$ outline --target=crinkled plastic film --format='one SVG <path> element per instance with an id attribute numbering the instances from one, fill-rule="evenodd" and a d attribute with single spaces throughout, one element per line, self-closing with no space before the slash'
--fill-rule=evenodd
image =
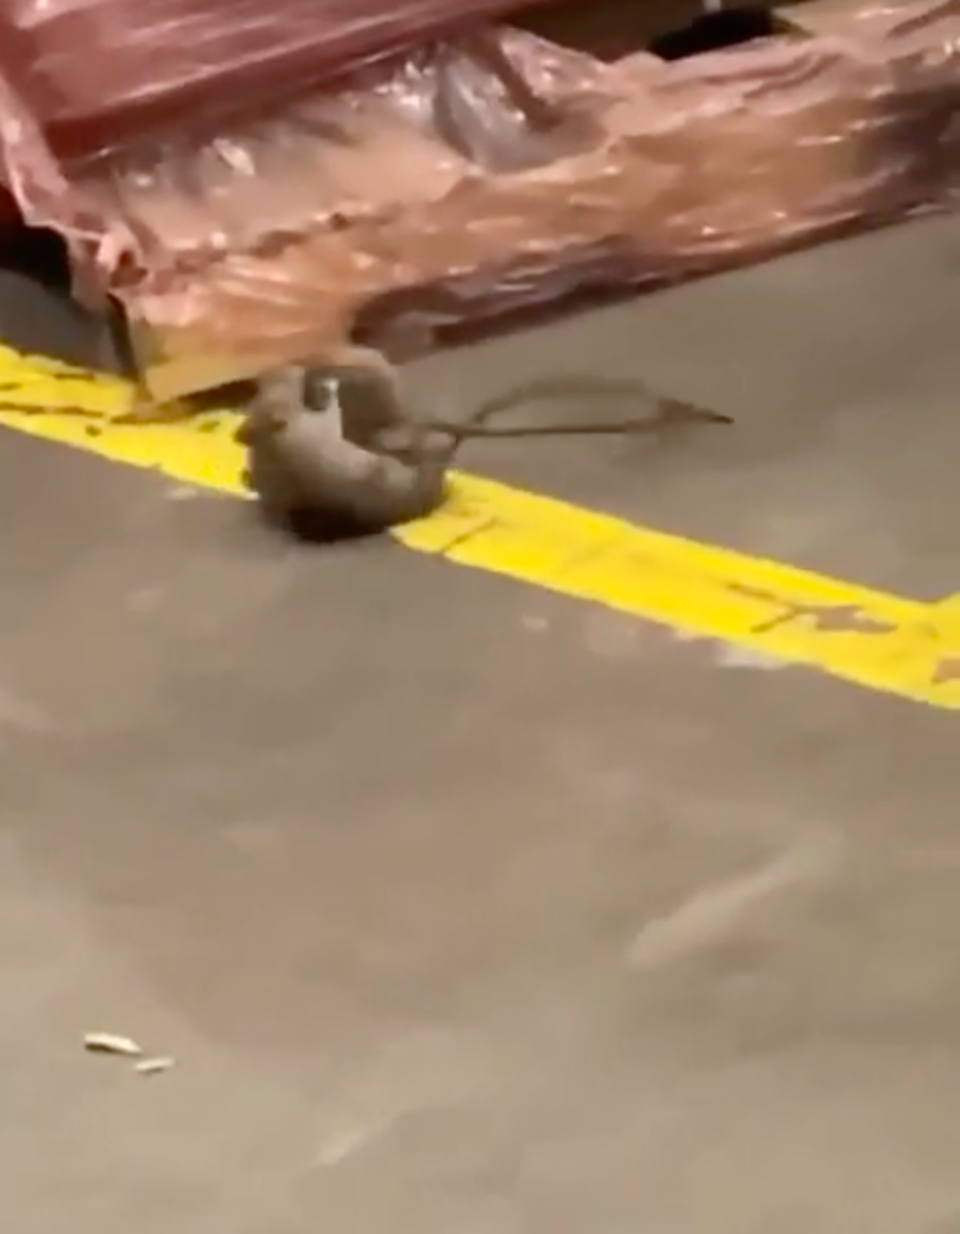
<path id="1" fill-rule="evenodd" d="M 160 394 L 214 380 L 220 359 L 230 373 L 335 344 L 363 323 L 400 351 L 431 346 L 439 331 L 567 295 L 586 286 L 617 288 L 662 284 L 717 267 L 759 258 L 808 240 L 941 205 L 957 192 L 959 12 L 955 2 L 893 8 L 892 3 L 834 13 L 830 31 L 766 40 L 669 64 L 641 54 L 609 66 L 511 30 L 438 46 L 359 79 L 349 88 L 302 103 L 240 137 L 152 156 L 169 180 L 161 191 L 141 180 L 139 205 L 131 201 L 130 172 L 113 177 L 123 217 L 137 220 L 150 271 L 126 298 L 145 341 L 144 362 Z"/>
<path id="2" fill-rule="evenodd" d="M 868 4 L 814 0 L 794 10 L 796 31 L 669 64 L 642 53 L 609 65 L 511 29 L 486 28 L 366 68 L 331 90 L 308 92 L 204 140 L 189 133 L 135 144 L 83 174 L 70 173 L 70 192 L 111 226 L 114 241 L 98 251 L 102 282 L 125 303 L 146 382 L 160 398 L 246 375 L 267 364 L 332 347 L 361 327 L 398 355 L 427 348 L 445 331 L 592 288 L 621 289 L 657 285 L 765 256 L 822 237 L 955 203 L 960 193 L 960 0 L 874 0 Z"/>
<path id="3" fill-rule="evenodd" d="M 499 17 L 534 0 L 333 0 L 5 0 L 0 10 L 0 62 L 22 76 L 26 95 L 57 153 L 75 158 L 120 145 L 158 126 L 214 122 L 231 114 L 248 114 L 369 60 L 383 58 L 466 25 Z"/>
<path id="4" fill-rule="evenodd" d="M 73 289 L 78 299 L 92 307 L 102 307 L 105 289 L 104 271 L 116 271 L 134 245 L 126 221 L 119 217 L 104 217 L 95 199 L 73 183 L 66 168 L 53 155 L 38 117 L 27 104 L 14 74 L 0 74 L 0 227 L 14 233 L 23 218 L 33 225 L 53 227 L 65 237 L 72 263 Z"/>

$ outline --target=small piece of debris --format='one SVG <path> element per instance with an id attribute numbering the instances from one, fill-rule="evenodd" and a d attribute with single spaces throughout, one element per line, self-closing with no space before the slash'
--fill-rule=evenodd
<path id="1" fill-rule="evenodd" d="M 143 1052 L 139 1044 L 130 1038 L 118 1035 L 106 1033 L 87 1033 L 84 1038 L 84 1047 L 89 1052 L 109 1054 L 134 1058 L 142 1057 Z"/>
<path id="2" fill-rule="evenodd" d="M 167 498 L 171 501 L 187 501 L 192 500 L 200 496 L 200 489 L 194 485 L 182 484 L 174 486 L 167 490 Z"/>
<path id="3" fill-rule="evenodd" d="M 774 671 L 790 667 L 784 659 L 760 651 L 751 647 L 728 642 L 720 642 L 717 654 L 718 663 L 723 667 L 737 669 L 751 669 L 767 671 Z"/>
<path id="4" fill-rule="evenodd" d="M 143 1058 L 134 1065 L 134 1070 L 139 1074 L 148 1076 L 162 1073 L 174 1068 L 175 1060 L 168 1056 L 157 1056 L 159 1057 Z"/>

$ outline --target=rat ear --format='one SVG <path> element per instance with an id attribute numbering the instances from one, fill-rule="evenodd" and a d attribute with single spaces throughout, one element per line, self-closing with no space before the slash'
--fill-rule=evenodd
<path id="1" fill-rule="evenodd" d="M 257 379 L 257 397 L 271 405 L 300 406 L 303 402 L 306 369 L 299 365 L 282 365 L 263 372 Z"/>

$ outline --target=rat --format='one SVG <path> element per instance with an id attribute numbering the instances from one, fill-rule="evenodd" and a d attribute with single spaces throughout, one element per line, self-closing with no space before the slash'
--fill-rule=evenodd
<path id="1" fill-rule="evenodd" d="M 729 416 L 655 394 L 642 380 L 594 376 L 568 376 L 532 380 L 481 403 L 463 422 L 412 415 L 403 398 L 397 369 L 378 351 L 350 344 L 335 357 L 282 366 L 262 374 L 236 437 L 248 452 L 247 480 L 270 518 L 291 526 L 309 526 L 332 534 L 377 532 L 433 513 L 448 497 L 447 472 L 460 445 L 468 439 L 644 433 L 690 422 L 731 424 Z M 596 394 L 641 397 L 655 404 L 652 417 L 625 417 L 615 421 L 496 426 L 486 423 L 491 417 L 529 400 Z"/>
<path id="2" fill-rule="evenodd" d="M 381 404 L 375 400 L 359 400 L 360 415 L 345 416 L 336 369 L 287 365 L 262 375 L 235 438 L 247 449 L 247 480 L 269 520 L 312 535 L 371 534 L 432 513 L 447 498 L 447 452 L 431 453 L 418 439 L 409 443 L 406 457 L 403 450 L 391 453 L 379 446 L 378 436 L 396 423 L 385 419 Z M 358 370 L 352 368 L 343 380 L 351 380 Z"/>

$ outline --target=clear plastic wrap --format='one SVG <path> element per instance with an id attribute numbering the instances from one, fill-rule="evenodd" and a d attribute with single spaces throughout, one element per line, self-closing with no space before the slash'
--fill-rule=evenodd
<path id="1" fill-rule="evenodd" d="M 461 27 L 502 16 L 533 0 L 91 0 L 5 0 L 0 9 L 0 67 L 21 78 L 21 88 L 58 154 L 69 157 L 85 156 L 121 144 L 157 126 L 223 122 L 229 115 L 248 114 L 369 60 L 391 55 Z"/>
<path id="2" fill-rule="evenodd" d="M 607 64 L 514 30 L 489 29 L 367 68 L 334 91 L 313 92 L 206 140 L 186 136 L 143 143 L 69 181 L 72 197 L 102 219 L 107 242 L 96 250 L 102 284 L 126 306 L 146 383 L 162 398 L 248 375 L 267 364 L 334 346 L 358 330 L 401 353 L 428 347 L 445 331 L 591 288 L 620 289 L 657 285 L 762 257 L 821 237 L 955 203 L 960 195 L 960 0 L 870 0 L 858 6 L 823 0 L 824 27 L 668 63 L 642 53 Z M 812 0 L 794 11 L 812 23 L 822 3 Z"/>
<path id="3" fill-rule="evenodd" d="M 64 235 L 72 261 L 74 291 L 78 298 L 94 307 L 102 303 L 105 290 L 104 271 L 116 272 L 135 246 L 126 221 L 118 216 L 106 217 L 95 197 L 73 183 L 67 169 L 57 160 L 47 142 L 40 120 L 28 105 L 14 75 L 0 74 L 0 228 L 15 233 L 24 220 L 33 225 L 49 227 Z"/>

